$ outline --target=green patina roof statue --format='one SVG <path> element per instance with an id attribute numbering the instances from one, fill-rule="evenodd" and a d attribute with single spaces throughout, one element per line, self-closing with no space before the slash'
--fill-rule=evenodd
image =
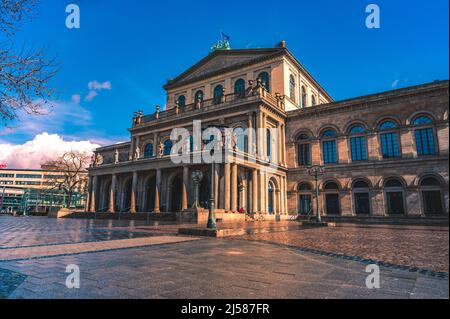
<path id="1" fill-rule="evenodd" d="M 221 41 L 220 39 L 217 43 L 212 46 L 211 51 L 212 52 L 220 50 L 229 50 L 231 49 L 229 40 L 230 38 L 229 36 L 224 34 L 225 33 L 221 33 Z"/>

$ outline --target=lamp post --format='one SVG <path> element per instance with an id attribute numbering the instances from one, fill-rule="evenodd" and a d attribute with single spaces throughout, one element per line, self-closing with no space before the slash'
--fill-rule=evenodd
<path id="1" fill-rule="evenodd" d="M 318 177 L 323 175 L 324 173 L 324 167 L 316 165 L 312 166 L 307 169 L 308 173 L 310 176 L 314 176 L 315 180 L 316 201 L 316 222 L 319 223 L 321 222 L 321 218 L 319 208 L 319 196 L 318 181 Z"/>
<path id="2" fill-rule="evenodd" d="M 207 227 L 209 229 L 216 229 L 216 225 L 214 213 L 214 205 L 215 197 L 214 199 L 215 187 L 215 172 L 214 153 L 214 149 L 212 149 L 211 152 L 211 174 L 210 178 L 211 184 L 211 188 L 209 204 L 208 218 Z"/>

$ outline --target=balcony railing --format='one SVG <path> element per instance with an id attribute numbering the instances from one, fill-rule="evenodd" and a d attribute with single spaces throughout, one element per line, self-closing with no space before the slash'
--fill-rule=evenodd
<path id="1" fill-rule="evenodd" d="M 201 101 L 200 100 L 195 103 L 188 104 L 184 106 L 174 105 L 176 106 L 164 111 L 159 111 L 158 105 L 155 113 L 143 116 L 142 113 L 133 117 L 133 127 L 143 125 L 143 124 L 159 120 L 167 119 L 184 114 L 187 114 L 195 112 L 208 111 L 224 107 L 229 105 L 264 99 L 284 112 L 284 97 L 278 94 L 274 97 L 262 87 L 248 88 L 245 92 L 239 93 L 235 93 L 224 95 L 210 99 Z"/>

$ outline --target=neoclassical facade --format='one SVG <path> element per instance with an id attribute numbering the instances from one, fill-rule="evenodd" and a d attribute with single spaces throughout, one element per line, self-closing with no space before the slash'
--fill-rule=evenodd
<path id="1" fill-rule="evenodd" d="M 92 211 L 115 212 L 188 212 L 195 202 L 195 185 L 192 173 L 204 176 L 197 184 L 199 206 L 207 209 L 213 188 L 215 210 L 223 219 L 241 217 L 243 211 L 263 213 L 270 217 L 312 213 L 316 208 L 314 179 L 308 174 L 308 166 L 323 166 L 325 172 L 319 179 L 319 209 L 324 215 L 341 216 L 376 216 L 435 215 L 448 216 L 448 112 L 449 104 L 448 80 L 336 102 L 289 51 L 282 41 L 276 47 L 264 49 L 216 50 L 164 86 L 167 93 L 167 102 L 164 108 L 156 106 L 156 112 L 147 115 L 140 111 L 135 112 L 129 132 L 131 136 L 129 142 L 97 148 L 92 166 L 89 170 L 90 186 L 88 210 Z M 233 137 L 234 144 L 229 152 L 239 160 L 211 164 L 200 162 L 176 164 L 170 158 L 176 140 L 171 140 L 170 135 L 174 128 L 183 128 L 193 134 L 195 121 L 201 121 L 202 130 L 210 127 L 231 128 L 238 132 Z M 188 146 L 190 157 L 207 151 L 208 140 L 201 142 L 200 146 L 191 142 Z"/>

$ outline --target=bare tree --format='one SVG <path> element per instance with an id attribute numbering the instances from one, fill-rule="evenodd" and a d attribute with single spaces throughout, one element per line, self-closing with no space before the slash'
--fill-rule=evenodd
<path id="1" fill-rule="evenodd" d="M 11 120 L 19 119 L 19 113 L 20 111 L 30 114 L 41 114 L 45 111 L 45 107 L 51 108 L 54 105 L 51 102 L 56 91 L 50 87 L 49 82 L 56 74 L 58 65 L 54 59 L 47 59 L 45 49 L 40 49 L 36 50 L 33 48 L 27 49 L 23 48 L 15 53 L 13 42 L 13 37 L 18 30 L 21 23 L 27 18 L 31 20 L 33 11 L 39 0 L 0 0 L 0 35 L 3 34 L 5 38 L 0 44 L 0 118 L 2 122 L 6 123 Z"/>
<path id="2" fill-rule="evenodd" d="M 88 179 L 87 174 L 87 167 L 89 166 L 91 158 L 88 152 L 70 151 L 65 153 L 55 160 L 49 161 L 43 164 L 42 167 L 48 170 L 60 173 L 54 177 L 50 177 L 46 179 L 46 185 L 48 185 L 51 190 L 62 190 L 66 195 L 66 205 L 69 209 L 71 205 L 72 196 L 76 192 L 82 192 L 86 185 Z"/>

